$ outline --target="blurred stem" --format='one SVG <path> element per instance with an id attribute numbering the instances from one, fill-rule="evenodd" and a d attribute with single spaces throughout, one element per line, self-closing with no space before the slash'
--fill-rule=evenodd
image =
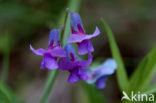
<path id="1" fill-rule="evenodd" d="M 2 82 L 6 83 L 8 78 L 8 74 L 9 62 L 9 51 L 5 52 L 4 51 L 3 64 L 2 77 Z"/>
<path id="2" fill-rule="evenodd" d="M 45 87 L 42 94 L 40 101 L 40 103 L 47 103 L 49 100 L 50 95 L 52 90 L 55 79 L 56 78 L 57 70 L 51 70 L 49 73 L 47 78 L 48 78 L 46 82 Z"/>
<path id="3" fill-rule="evenodd" d="M 9 51 L 10 44 L 9 46 L 10 42 L 9 44 L 10 41 L 8 40 L 9 38 L 9 36 L 7 32 L 4 34 L 4 46 L 3 50 L 4 50 L 3 60 L 3 64 L 2 75 L 2 79 L 1 77 L 2 82 L 6 83 L 8 78 L 8 73 L 9 63 L 10 49 Z"/>

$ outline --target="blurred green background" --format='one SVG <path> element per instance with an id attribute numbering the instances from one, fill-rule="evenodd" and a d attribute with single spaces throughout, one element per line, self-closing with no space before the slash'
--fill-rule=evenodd
<path id="1" fill-rule="evenodd" d="M 9 75 L 7 81 L 9 86 L 21 100 L 26 100 L 26 103 L 37 103 L 45 83 L 46 76 L 48 69 L 40 70 L 41 57 L 35 55 L 30 51 L 29 46 L 31 44 L 36 48 L 47 48 L 49 32 L 51 28 L 59 28 L 64 24 L 59 24 L 59 20 L 62 12 L 65 12 L 67 5 L 70 0 L 0 0 L 0 69 L 0 73 L 2 73 L 2 68 L 7 68 L 3 61 L 8 61 Z M 94 59 L 97 60 L 100 58 L 104 58 L 111 57 L 111 54 L 107 38 L 100 22 L 100 18 L 103 17 L 107 21 L 115 35 L 118 44 L 122 55 L 126 65 L 127 70 L 129 75 L 133 72 L 134 69 L 140 61 L 150 50 L 156 42 L 156 0 L 81 0 L 80 8 L 79 12 L 82 18 L 83 24 L 85 29 L 88 34 L 90 34 L 94 31 L 96 24 L 100 29 L 101 35 L 96 38 L 92 39 L 93 44 L 95 49 L 94 55 Z M 60 72 L 57 77 L 50 103 L 89 103 L 87 94 L 85 90 L 81 87 L 79 83 L 75 84 L 68 84 L 67 81 L 68 73 Z M 108 103 L 116 103 L 120 102 L 120 95 L 118 87 L 115 76 L 114 75 L 109 77 L 107 81 L 107 85 L 105 89 L 101 91 L 107 100 L 105 101 Z"/>

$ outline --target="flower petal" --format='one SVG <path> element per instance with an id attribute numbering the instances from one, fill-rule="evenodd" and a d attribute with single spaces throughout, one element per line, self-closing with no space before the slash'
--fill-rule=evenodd
<path id="1" fill-rule="evenodd" d="M 41 69 L 45 68 L 50 69 L 57 69 L 58 67 L 58 65 L 56 59 L 53 57 L 48 53 L 44 54 L 41 64 Z"/>
<path id="2" fill-rule="evenodd" d="M 90 39 L 99 35 L 100 33 L 100 31 L 97 26 L 93 34 L 87 35 L 85 35 L 84 39 Z"/>
<path id="3" fill-rule="evenodd" d="M 77 56 L 76 57 L 76 52 L 74 46 L 71 44 L 66 44 L 65 47 L 65 49 L 67 53 L 67 57 L 72 58 L 71 55 L 72 54 L 74 60 Z"/>
<path id="4" fill-rule="evenodd" d="M 88 58 L 88 60 L 82 60 L 77 62 L 77 65 L 84 68 L 85 67 L 89 66 L 92 62 L 92 55 L 89 51 Z"/>
<path id="5" fill-rule="evenodd" d="M 46 50 L 41 48 L 36 50 L 30 45 L 31 52 L 32 50 L 34 54 L 44 56 L 42 55 L 48 51 Z"/>
<path id="6" fill-rule="evenodd" d="M 89 40 L 85 40 L 80 43 L 78 43 L 78 54 L 81 55 L 87 54 L 89 52 L 93 52 L 94 50 L 94 49 L 91 42 Z"/>
<path id="7" fill-rule="evenodd" d="M 84 32 L 83 27 L 83 26 L 80 15 L 78 13 L 74 13 L 70 12 L 71 16 L 70 15 L 71 21 L 71 28 L 72 28 L 76 31 Z M 79 25 L 79 26 L 78 27 L 78 25 Z M 82 28 L 79 28 L 80 27 Z"/>
<path id="8" fill-rule="evenodd" d="M 68 78 L 68 82 L 71 83 L 75 83 L 79 81 L 79 78 L 77 74 L 78 73 L 78 69 L 74 69 L 76 70 L 73 70 Z"/>
<path id="9" fill-rule="evenodd" d="M 105 88 L 106 84 L 106 78 L 104 77 L 99 78 L 96 82 L 96 86 L 100 89 L 101 89 Z"/>
<path id="10" fill-rule="evenodd" d="M 54 45 L 57 45 L 58 42 L 60 42 L 59 32 L 58 29 L 53 29 L 50 31 L 49 40 L 49 45 L 50 45 L 51 41 L 54 41 Z"/>
<path id="11" fill-rule="evenodd" d="M 58 46 L 56 47 L 51 50 L 49 50 L 49 53 L 54 57 L 66 57 L 66 52 L 62 47 Z"/>
<path id="12" fill-rule="evenodd" d="M 68 38 L 67 42 L 70 43 L 79 43 L 83 41 L 83 40 L 87 40 L 97 36 L 101 33 L 100 32 L 97 26 L 96 29 L 92 35 L 83 35 L 82 37 L 81 32 L 79 36 L 79 34 L 71 34 Z"/>
<path id="13" fill-rule="evenodd" d="M 104 63 L 95 68 L 92 69 L 92 70 L 97 72 L 102 75 L 109 75 L 113 74 L 117 67 L 117 65 L 114 59 L 107 59 Z"/>
<path id="14" fill-rule="evenodd" d="M 117 65 L 114 59 L 107 59 L 105 62 L 98 66 L 90 69 L 87 69 L 87 71 L 89 74 L 90 75 L 88 81 L 86 81 L 90 84 L 92 84 L 96 82 L 100 77 L 113 74 L 117 67 Z"/>
<path id="15" fill-rule="evenodd" d="M 75 34 L 70 34 L 70 36 L 68 38 L 67 42 L 70 43 L 75 43 L 82 42 L 83 41 L 83 37 L 79 35 Z"/>
<path id="16" fill-rule="evenodd" d="M 79 77 L 80 79 L 85 81 L 88 80 L 88 76 L 87 72 L 80 68 L 78 70 Z"/>
<path id="17" fill-rule="evenodd" d="M 65 58 L 61 58 L 59 61 L 59 69 L 62 70 L 70 70 L 74 69 L 77 65 L 76 63 L 72 61 L 68 58 L 64 57 Z"/>

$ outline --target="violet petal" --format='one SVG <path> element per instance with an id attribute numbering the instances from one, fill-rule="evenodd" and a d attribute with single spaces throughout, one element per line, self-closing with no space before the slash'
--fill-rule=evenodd
<path id="1" fill-rule="evenodd" d="M 59 42 L 60 42 L 59 32 L 58 29 L 53 29 L 50 31 L 49 40 L 49 45 L 51 41 L 54 41 L 54 44 L 58 43 Z"/>
<path id="2" fill-rule="evenodd" d="M 83 29 L 83 26 L 80 15 L 78 13 L 74 13 L 70 12 L 71 14 L 70 18 L 71 16 L 71 26 L 75 31 L 79 31 L 77 26 L 80 25 L 82 29 Z M 84 31 L 85 30 L 83 30 L 83 31 Z"/>
<path id="3" fill-rule="evenodd" d="M 68 82 L 71 83 L 75 83 L 79 81 L 79 78 L 77 74 L 78 73 L 78 69 L 76 69 L 72 71 L 68 79 Z"/>
<path id="4" fill-rule="evenodd" d="M 81 55 L 87 54 L 89 52 L 93 52 L 94 50 L 94 49 L 91 42 L 89 40 L 85 40 L 80 43 L 78 43 L 78 54 Z"/>
<path id="5" fill-rule="evenodd" d="M 75 59 L 76 57 L 76 52 L 74 46 L 71 44 L 66 44 L 65 46 L 65 50 L 67 53 L 67 57 L 71 58 L 71 53 L 74 57 Z"/>
<path id="6" fill-rule="evenodd" d="M 62 70 L 71 70 L 75 68 L 77 64 L 69 59 L 70 58 L 63 57 L 65 58 L 61 58 L 59 61 L 59 69 Z"/>
<path id="7" fill-rule="evenodd" d="M 97 26 L 96 29 L 93 34 L 88 35 L 84 35 L 84 36 L 80 34 L 70 34 L 70 36 L 68 38 L 67 42 L 70 43 L 79 43 L 83 41 L 84 40 L 90 39 L 99 35 L 100 33 L 99 29 L 98 28 Z"/>
<path id="8" fill-rule="evenodd" d="M 84 39 L 90 39 L 99 35 L 100 34 L 100 30 L 98 28 L 97 26 L 93 34 L 85 35 Z"/>
<path id="9" fill-rule="evenodd" d="M 88 81 L 86 81 L 90 84 L 93 84 L 94 83 L 101 77 L 113 74 L 115 71 L 117 67 L 117 65 L 114 59 L 107 59 L 105 62 L 98 66 L 87 70 L 88 74 L 89 72 L 90 77 Z"/>
<path id="10" fill-rule="evenodd" d="M 57 69 L 58 67 L 58 65 L 56 59 L 49 54 L 47 53 L 45 54 L 44 54 L 41 64 L 41 69 L 45 68 L 50 69 Z"/>
<path id="11" fill-rule="evenodd" d="M 80 79 L 85 81 L 88 80 L 88 76 L 87 72 L 80 68 L 78 70 L 79 77 Z"/>
<path id="12" fill-rule="evenodd" d="M 85 67 L 89 66 L 92 62 L 92 54 L 89 52 L 88 56 L 88 60 L 82 60 L 77 62 L 77 65 L 81 67 Z"/>
<path id="13" fill-rule="evenodd" d="M 66 57 L 66 52 L 62 47 L 58 46 L 56 47 L 51 50 L 49 50 L 49 53 L 54 57 Z"/>
<path id="14" fill-rule="evenodd" d="M 31 52 L 32 50 L 34 54 L 44 56 L 42 55 L 48 51 L 46 50 L 41 48 L 36 50 L 30 45 Z"/>
<path id="15" fill-rule="evenodd" d="M 96 82 L 96 86 L 100 89 L 101 89 L 105 88 L 106 84 L 106 78 L 104 77 L 99 78 Z"/>

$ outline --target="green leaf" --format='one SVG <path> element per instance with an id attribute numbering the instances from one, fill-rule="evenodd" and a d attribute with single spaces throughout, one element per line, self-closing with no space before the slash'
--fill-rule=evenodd
<path id="1" fill-rule="evenodd" d="M 134 73 L 132 75 L 130 79 L 130 83 L 132 91 L 133 90 L 143 90 L 148 87 L 148 86 L 152 80 L 156 71 L 156 60 L 155 62 L 156 54 L 156 47 L 154 48 L 153 48 L 151 52 L 146 56 L 144 58 L 137 68 L 136 69 Z"/>
<path id="2" fill-rule="evenodd" d="M 156 84 L 152 84 L 154 85 L 150 86 L 147 88 L 143 90 L 142 89 L 142 94 L 152 94 L 156 93 Z"/>
<path id="3" fill-rule="evenodd" d="M 8 75 L 9 63 L 10 49 L 11 45 L 9 44 L 11 44 L 10 40 L 11 42 L 11 38 L 9 34 L 7 33 L 9 32 L 5 32 L 4 35 L 3 37 L 2 35 L 3 49 L 3 67 L 1 75 L 1 79 L 5 84 L 7 81 Z"/>
<path id="4" fill-rule="evenodd" d="M 82 85 L 87 92 L 89 96 L 90 102 L 91 103 L 105 103 L 104 96 L 103 97 L 102 93 L 99 92 L 101 91 L 99 91 L 92 85 L 90 85 L 84 82 L 81 82 Z"/>
<path id="5" fill-rule="evenodd" d="M 143 88 L 148 86 L 153 78 L 155 73 L 156 73 L 156 47 L 154 47 L 147 57 L 148 59 L 148 61 L 145 67 L 145 69 L 143 73 L 143 76 L 141 77 L 143 77 L 141 82 L 143 83 L 140 84 L 140 88 Z"/>
<path id="6" fill-rule="evenodd" d="M 102 19 L 103 20 L 101 20 L 105 29 L 109 40 L 110 46 L 114 60 L 115 59 L 117 63 L 118 68 L 117 66 L 117 76 L 118 82 L 120 89 L 125 91 L 129 90 L 129 83 L 127 74 L 125 70 L 124 64 L 121 57 L 118 47 L 112 32 L 110 28 L 106 22 Z"/>
<path id="7" fill-rule="evenodd" d="M 148 60 L 148 59 L 149 58 L 145 57 L 135 70 L 133 74 L 132 74 L 130 78 L 130 82 L 131 90 L 137 90 L 140 83 L 142 77 L 142 73 L 144 69 L 144 67 L 145 67 Z"/>
<path id="8" fill-rule="evenodd" d="M 9 88 L 4 84 L 0 82 L 0 102 L 3 103 L 21 103 L 18 101 L 17 100 L 15 96 Z"/>

